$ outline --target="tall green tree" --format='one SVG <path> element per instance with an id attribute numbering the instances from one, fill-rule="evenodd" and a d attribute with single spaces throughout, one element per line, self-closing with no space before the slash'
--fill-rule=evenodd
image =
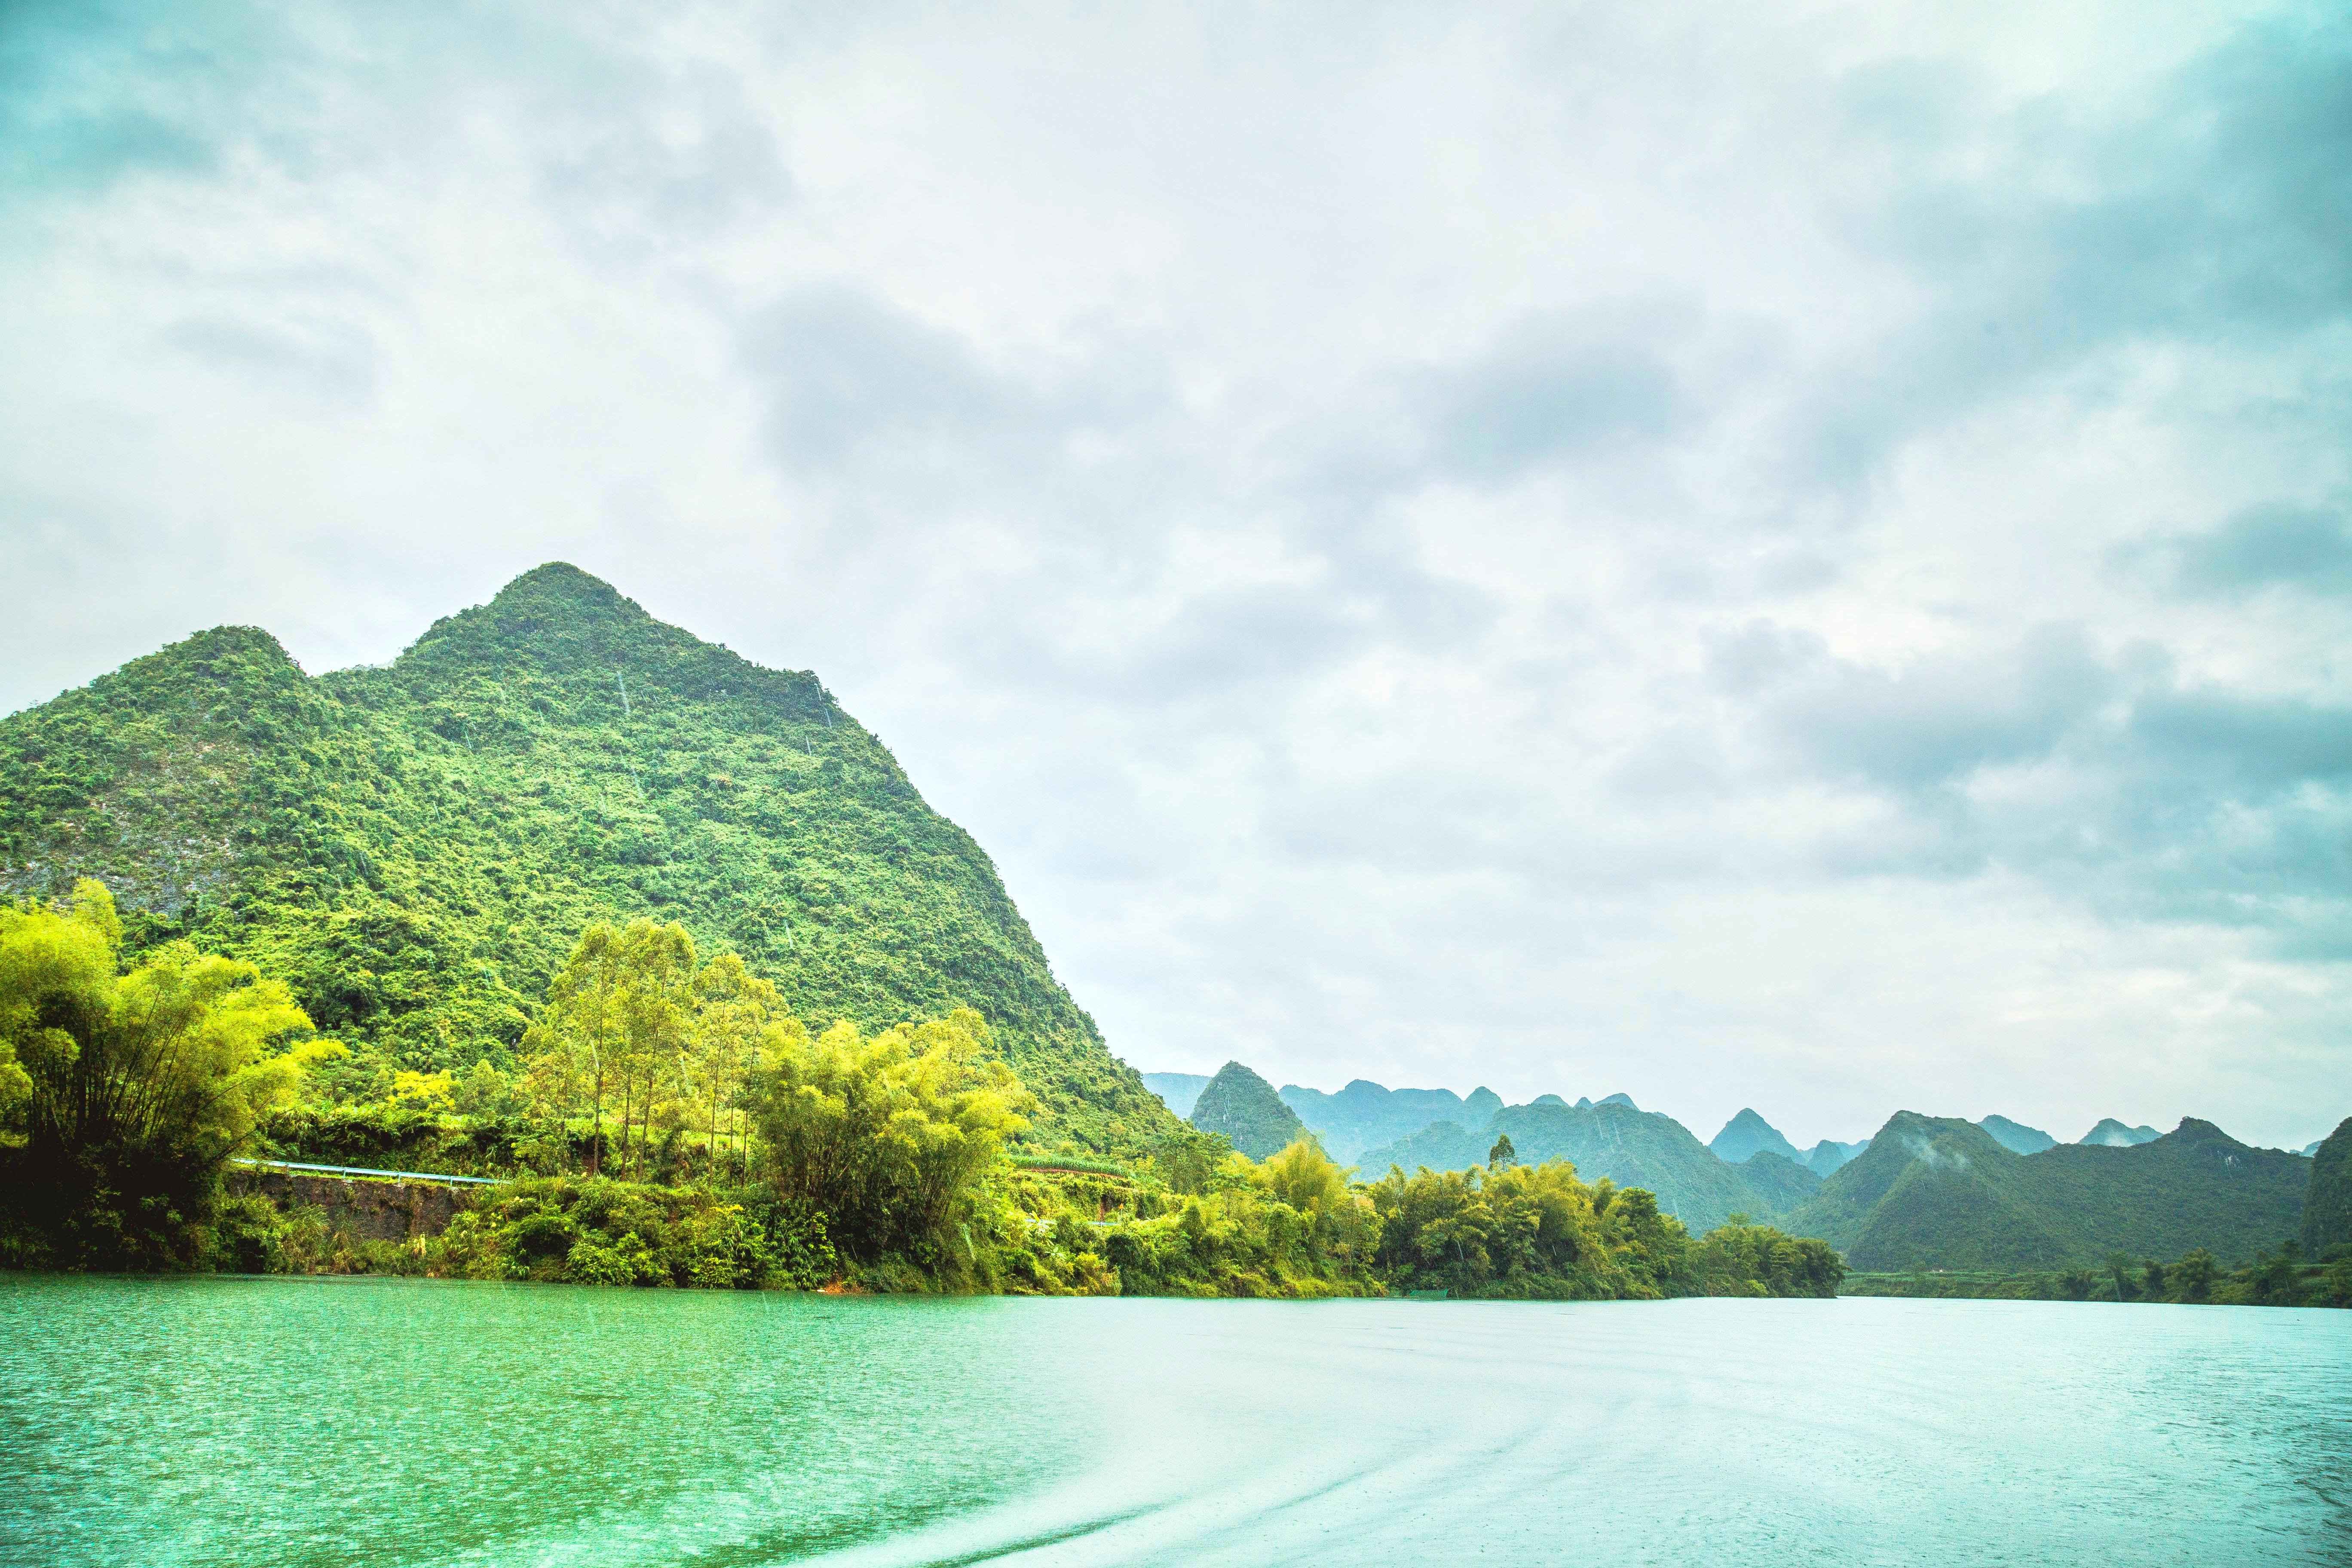
<path id="1" fill-rule="evenodd" d="M 164 944 L 126 973 L 119 963 L 123 928 L 107 888 L 84 879 L 68 903 L 0 907 L 0 1039 L 23 1079 L 6 1074 L 0 1187 L 10 1222 L 7 1249 L 20 1259 L 78 1267 L 154 1267 L 193 1260 L 224 1163 L 252 1135 L 258 1116 L 295 1097 L 306 1068 L 341 1052 L 339 1044 L 317 1038 L 286 985 L 244 963 L 202 953 L 184 941 Z"/>
<path id="2" fill-rule="evenodd" d="M 643 920 L 631 921 L 619 937 L 621 984 L 617 995 L 618 1047 L 624 1098 L 622 1134 L 624 1158 L 629 1152 L 631 1105 L 635 1105 L 637 1126 L 635 1171 L 641 1178 L 656 1097 L 681 1090 L 686 1052 L 695 1020 L 696 944 L 681 924 L 656 924 Z"/>
<path id="3" fill-rule="evenodd" d="M 717 955 L 696 977 L 691 1069 L 698 1098 L 704 1110 L 709 1154 L 714 1169 L 720 1158 L 722 1110 L 732 1111 L 738 1105 L 746 1077 L 759 1068 L 764 1044 L 771 1061 L 783 1044 L 781 1037 L 772 1039 L 770 1032 L 798 1024 L 785 1016 L 780 994 L 773 984 L 749 972 L 740 955 L 729 951 Z"/>
<path id="4" fill-rule="evenodd" d="M 793 1040 L 765 1077 L 756 1112 L 782 1196 L 805 1199 L 825 1214 L 835 1246 L 860 1262 L 898 1254 L 928 1268 L 952 1268 L 966 1251 L 961 1234 L 984 1177 L 996 1163 L 1003 1139 L 1025 1127 L 1035 1102 L 992 1052 L 987 1024 L 968 1007 L 941 1019 L 900 1026 L 868 1037 L 845 1021 L 816 1037 Z"/>
<path id="5" fill-rule="evenodd" d="M 526 1047 L 531 1051 L 530 1080 L 558 1121 L 577 1113 L 583 1095 L 590 1121 L 588 1168 L 591 1176 L 602 1171 L 604 1103 L 608 1084 L 617 1063 L 614 1048 L 621 1034 L 620 1005 L 628 965 L 619 931 L 601 921 L 584 930 L 551 983 L 543 1014 L 526 1038 Z"/>

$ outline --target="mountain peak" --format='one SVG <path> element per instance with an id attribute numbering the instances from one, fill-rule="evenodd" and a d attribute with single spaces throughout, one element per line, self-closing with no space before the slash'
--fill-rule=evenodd
<path id="1" fill-rule="evenodd" d="M 625 607 L 642 616 L 646 613 L 605 581 L 567 562 L 549 562 L 527 571 L 509 582 L 492 597 L 490 605 L 522 599 L 566 598 L 585 605 L 614 607 Z"/>
<path id="2" fill-rule="evenodd" d="M 2042 1130 L 2027 1126 L 1998 1114 L 1989 1114 L 1979 1121 L 1978 1125 L 2005 1147 L 2019 1154 L 2032 1154 L 2056 1146 L 2058 1140 Z"/>
<path id="3" fill-rule="evenodd" d="M 1307 1131 L 1296 1113 L 1261 1076 L 1236 1060 L 1229 1060 L 1201 1091 L 1188 1120 L 1197 1130 L 1224 1135 L 1236 1151 L 1254 1159 L 1263 1159 L 1279 1151 Z"/>
<path id="4" fill-rule="evenodd" d="M 2153 1142 L 2161 1135 L 2154 1129 L 2145 1125 L 2131 1128 L 2112 1118 L 2103 1118 L 2093 1129 L 2078 1141 L 2080 1144 L 2126 1147 Z"/>
<path id="5" fill-rule="evenodd" d="M 1803 1157 L 1781 1134 L 1751 1108 L 1744 1108 L 1727 1122 L 1707 1147 L 1726 1163 L 1739 1163 L 1762 1152 L 1776 1154 L 1795 1163 L 1802 1163 Z"/>

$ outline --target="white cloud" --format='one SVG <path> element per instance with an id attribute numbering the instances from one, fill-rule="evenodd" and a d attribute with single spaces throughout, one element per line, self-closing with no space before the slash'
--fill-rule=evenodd
<path id="1" fill-rule="evenodd" d="M 0 24 L 0 515 L 15 577 L 0 706 L 23 706 L 205 624 L 268 625 L 313 668 L 387 657 L 432 620 L 545 558 L 574 559 L 673 620 L 771 664 L 814 668 L 994 856 L 1072 989 L 1139 1066 L 1205 1069 L 1237 1053 L 1274 1079 L 1632 1093 L 1701 1131 L 1750 1102 L 1799 1139 L 1861 1136 L 1891 1110 L 2010 1114 L 2072 1137 L 2104 1114 L 2165 1124 L 2185 1113 L 2297 1147 L 2341 1115 L 2352 985 L 2340 545 L 2352 279 L 2342 260 L 2352 39 L 2317 10 L 1727 5 L 1675 17 L 1604 7 L 1466 13 L 1309 6 L 1083 16 L 1013 6 L 837 13 L 694 6 L 656 27 L 556 6 L 491 21 L 223 7 L 135 26 L 23 6 Z"/>

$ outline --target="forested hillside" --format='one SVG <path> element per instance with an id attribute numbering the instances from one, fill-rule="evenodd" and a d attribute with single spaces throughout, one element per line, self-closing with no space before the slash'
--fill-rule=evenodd
<path id="1" fill-rule="evenodd" d="M 842 710 L 813 674 L 768 670 L 651 617 L 599 580 L 560 563 L 533 570 L 484 605 L 438 622 L 392 665 L 308 678 L 264 631 L 232 627 L 205 632 L 0 723 L 0 895 L 53 895 L 90 876 L 116 889 L 133 954 L 181 935 L 285 977 L 316 1025 L 357 1047 L 348 1072 L 515 1066 L 511 1053 L 571 942 L 589 924 L 642 914 L 682 923 L 708 951 L 731 948 L 780 984 L 792 1009 L 816 1023 L 845 1016 L 869 1029 L 972 1005 L 1044 1108 L 1032 1139 L 1106 1152 L 1139 1150 L 1178 1125 L 1062 987 L 981 847 L 925 804 L 886 748 Z"/>
<path id="2" fill-rule="evenodd" d="M 1791 1227 L 1830 1239 L 1857 1269 L 2021 1268 L 2101 1262 L 2116 1251 L 2137 1258 L 2173 1258 L 2201 1247 L 2229 1264 L 2299 1234 L 2311 1163 L 2294 1154 L 2243 1146 L 2210 1123 L 2188 1119 L 2173 1132 L 2137 1145 L 2060 1145 L 2028 1156 L 2013 1152 L 1972 1122 L 1898 1112 L 1861 1155 L 1824 1182 L 1813 1198 L 1787 1216 Z"/>
<path id="3" fill-rule="evenodd" d="M 2352 1245 L 2352 1118 L 2347 1118 L 2315 1151 L 2306 1198 L 2304 1245 L 2308 1256 L 2317 1259 L 2336 1248 Z"/>

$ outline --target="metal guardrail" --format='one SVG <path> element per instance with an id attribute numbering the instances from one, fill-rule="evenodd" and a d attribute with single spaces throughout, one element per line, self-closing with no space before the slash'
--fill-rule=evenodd
<path id="1" fill-rule="evenodd" d="M 229 1163 L 241 1165 L 347 1176 L 362 1176 L 457 1184 L 497 1184 L 498 1179 L 465 1176 L 438 1173 L 408 1172 L 245 1158 L 238 1158 Z"/>

